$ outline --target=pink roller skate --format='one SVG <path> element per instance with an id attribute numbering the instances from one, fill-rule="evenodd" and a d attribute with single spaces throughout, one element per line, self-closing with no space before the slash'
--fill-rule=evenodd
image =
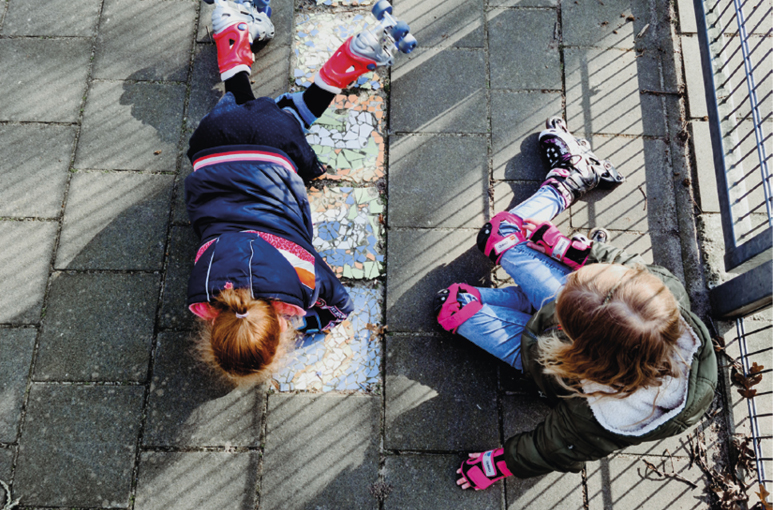
<path id="1" fill-rule="evenodd" d="M 411 52 L 417 44 L 416 40 L 409 32 L 409 26 L 403 21 L 399 21 L 391 16 L 392 7 L 388 0 L 379 0 L 372 9 L 373 15 L 379 20 L 378 24 L 347 39 L 334 54 L 315 75 L 314 81 L 319 87 L 334 93 L 339 93 L 361 75 L 380 67 L 393 65 L 394 61 L 393 53 L 395 49 L 406 54 Z"/>
<path id="2" fill-rule="evenodd" d="M 274 37 L 274 27 L 269 17 L 270 13 L 270 6 L 260 10 L 251 3 L 239 3 L 226 0 L 214 0 L 215 8 L 212 14 L 213 37 L 217 47 L 219 69 L 223 82 L 240 72 L 245 71 L 249 73 L 254 60 L 252 49 L 253 42 L 266 41 Z"/>

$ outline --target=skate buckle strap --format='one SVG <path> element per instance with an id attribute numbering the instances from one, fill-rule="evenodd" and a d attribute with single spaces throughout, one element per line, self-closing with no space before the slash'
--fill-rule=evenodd
<path id="1" fill-rule="evenodd" d="M 531 233 L 530 240 L 536 245 L 544 249 L 546 254 L 571 268 L 571 269 L 576 270 L 585 265 L 590 254 L 592 243 L 588 238 L 580 234 L 577 234 L 570 238 L 562 234 L 551 222 L 547 221 L 542 223 Z"/>
<path id="2" fill-rule="evenodd" d="M 488 224 L 484 226 L 479 236 L 478 244 L 479 250 L 484 243 L 483 250 L 484 254 L 492 260 L 495 264 L 499 263 L 505 252 L 526 239 L 522 226 L 523 220 L 519 217 L 507 211 L 503 211 L 495 215 Z M 516 231 L 505 236 L 500 235 L 500 227 L 502 222 L 509 223 L 517 227 Z M 486 234 L 486 228 L 490 228 L 490 232 Z M 481 236 L 485 237 L 485 245 L 484 240 Z"/>
<path id="3" fill-rule="evenodd" d="M 456 333 L 458 327 L 471 317 L 477 313 L 482 307 L 480 292 L 472 286 L 465 284 L 454 283 L 448 288 L 449 294 L 438 315 L 438 322 L 443 329 L 452 333 Z M 473 295 L 478 300 L 462 306 L 457 300 L 458 294 L 460 289 Z"/>
<path id="4" fill-rule="evenodd" d="M 472 488 L 479 490 L 485 489 L 489 487 L 497 481 L 508 476 L 512 476 L 512 472 L 508 468 L 505 461 L 503 448 L 499 448 L 484 452 L 475 459 L 470 458 L 464 461 L 461 466 L 461 471 L 462 475 Z"/>
<path id="5" fill-rule="evenodd" d="M 316 75 L 327 85 L 341 89 L 345 89 L 357 78 L 367 72 L 375 70 L 376 66 L 376 62 L 372 60 L 355 54 L 351 49 L 351 45 L 353 37 L 352 35 L 339 48 L 330 59 L 328 59 Z"/>

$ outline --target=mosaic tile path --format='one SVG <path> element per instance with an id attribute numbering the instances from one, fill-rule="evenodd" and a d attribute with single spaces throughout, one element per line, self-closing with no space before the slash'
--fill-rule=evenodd
<path id="1" fill-rule="evenodd" d="M 316 0 L 316 5 L 335 6 L 341 5 L 344 6 L 368 6 L 373 4 L 375 0 Z"/>
<path id="2" fill-rule="evenodd" d="M 324 179 L 352 181 L 356 183 L 373 183 L 384 176 L 384 138 L 383 134 L 385 103 L 383 98 L 370 92 L 360 92 L 359 94 L 337 95 L 331 107 L 315 122 L 306 138 L 318 156 L 320 161 L 329 167 Z"/>
<path id="3" fill-rule="evenodd" d="M 300 342 L 295 351 L 289 358 L 288 365 L 274 376 L 273 385 L 277 391 L 311 390 L 316 391 L 375 391 L 380 384 L 381 346 L 379 332 L 381 328 L 383 303 L 383 290 L 380 284 L 372 288 L 361 284 L 347 287 L 355 305 L 355 311 L 348 319 L 326 334 L 308 335 Z"/>
<path id="4" fill-rule="evenodd" d="M 374 279 L 382 274 L 384 267 L 380 218 L 384 208 L 381 198 L 376 188 L 352 188 L 348 187 L 336 188 L 325 187 L 319 190 L 312 187 L 309 191 L 314 227 L 314 247 L 333 269 L 339 277 L 355 279 Z"/>
<path id="5" fill-rule="evenodd" d="M 377 22 L 367 10 L 361 13 L 338 13 L 302 14 L 296 17 L 296 31 L 294 39 L 293 58 L 293 77 L 296 87 L 310 87 L 313 75 L 347 38 Z M 376 73 L 366 73 L 351 86 L 363 89 L 372 89 L 376 90 L 381 88 L 381 78 Z"/>

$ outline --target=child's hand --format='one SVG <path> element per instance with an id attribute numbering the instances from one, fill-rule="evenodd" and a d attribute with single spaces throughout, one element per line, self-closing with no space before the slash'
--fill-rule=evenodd
<path id="1" fill-rule="evenodd" d="M 522 227 L 525 232 L 527 238 L 531 238 L 533 233 L 543 222 L 539 222 L 533 218 L 529 218 L 524 221 Z M 527 241 L 527 247 L 542 253 L 546 253 L 545 248 L 531 241 Z"/>
<path id="2" fill-rule="evenodd" d="M 464 490 L 471 488 L 471 484 L 462 476 L 457 480 L 457 484 Z M 469 453 L 468 455 L 470 459 L 475 459 L 479 457 L 482 453 Z M 462 474 L 461 468 L 457 469 L 457 474 Z M 481 490 L 476 488 L 475 490 Z"/>

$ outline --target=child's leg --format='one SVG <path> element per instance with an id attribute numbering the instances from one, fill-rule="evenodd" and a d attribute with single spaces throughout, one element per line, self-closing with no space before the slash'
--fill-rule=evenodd
<path id="1" fill-rule="evenodd" d="M 439 322 L 446 330 L 457 333 L 471 341 L 488 352 L 516 368 L 521 369 L 520 350 L 521 332 L 531 316 L 532 308 L 525 294 L 517 287 L 508 287 L 499 289 L 477 288 L 461 284 L 455 284 L 437 293 L 435 305 Z"/>
<path id="2" fill-rule="evenodd" d="M 244 71 L 242 71 L 229 78 L 224 82 L 226 93 L 232 93 L 235 99 L 236 104 L 239 105 L 243 104 L 255 99 L 255 97 L 251 87 L 249 73 Z"/>

